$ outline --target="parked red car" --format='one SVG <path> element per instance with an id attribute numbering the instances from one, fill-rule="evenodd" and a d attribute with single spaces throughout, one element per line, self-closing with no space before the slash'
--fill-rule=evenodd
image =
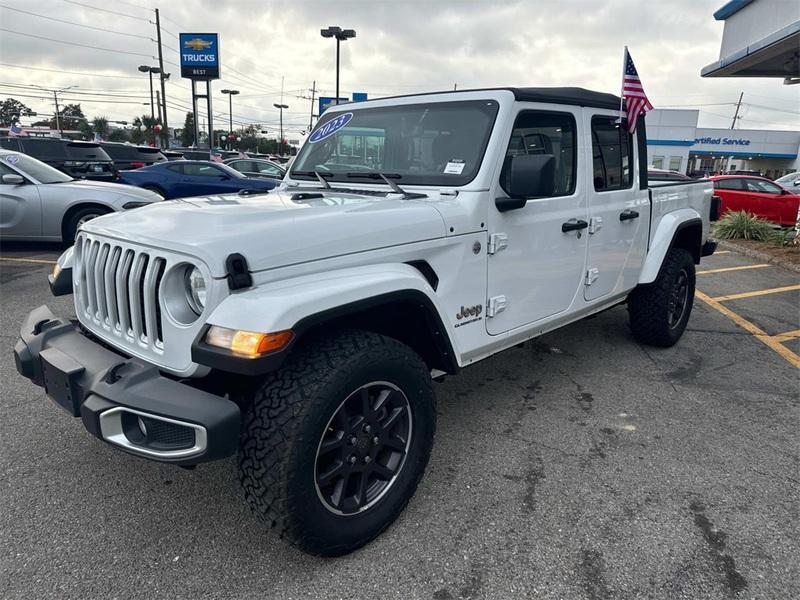
<path id="1" fill-rule="evenodd" d="M 782 226 L 793 226 L 797 219 L 800 202 L 800 196 L 766 178 L 753 176 L 727 175 L 709 177 L 714 183 L 714 193 L 721 198 L 721 214 L 731 211 L 745 211 Z"/>

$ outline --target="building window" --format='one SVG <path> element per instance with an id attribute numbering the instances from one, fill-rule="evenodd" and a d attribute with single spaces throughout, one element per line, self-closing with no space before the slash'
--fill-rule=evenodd
<path id="1" fill-rule="evenodd" d="M 652 159 L 652 167 L 656 169 L 663 169 L 664 160 L 664 156 L 654 156 Z"/>
<path id="2" fill-rule="evenodd" d="M 672 156 L 669 161 L 669 171 L 675 171 L 680 172 L 682 164 L 682 158 L 678 157 Z"/>

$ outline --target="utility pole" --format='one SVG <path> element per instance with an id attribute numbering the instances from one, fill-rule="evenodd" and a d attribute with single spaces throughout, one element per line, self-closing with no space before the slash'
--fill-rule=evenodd
<path id="1" fill-rule="evenodd" d="M 739 99 L 736 105 L 736 108 L 731 127 L 732 130 L 735 129 L 736 124 L 741 106 L 743 97 L 743 90 L 740 94 L 740 95 Z"/>
<path id="2" fill-rule="evenodd" d="M 165 87 L 165 81 L 167 77 L 164 72 L 164 67 L 162 49 L 162 44 L 159 9 L 155 8 L 155 13 L 157 33 L 158 57 L 160 72 L 161 101 L 163 104 L 163 111 L 160 110 L 163 116 L 162 126 L 164 131 L 168 133 L 167 110 Z"/>
<path id="3" fill-rule="evenodd" d="M 55 114 L 56 128 L 59 132 L 60 135 L 63 135 L 60 124 L 59 115 L 59 111 L 57 95 L 57 91 L 53 90 L 54 99 L 55 105 Z"/>
<path id="4" fill-rule="evenodd" d="M 311 105 L 310 118 L 308 132 L 310 133 L 313 127 L 314 106 L 315 96 L 315 91 L 316 83 L 314 80 L 312 83 L 312 87 L 311 94 L 312 92 L 311 101 Z"/>
<path id="5" fill-rule="evenodd" d="M 738 119 L 743 97 L 743 91 L 742 91 L 737 102 L 736 107 L 735 113 L 733 118 L 730 130 L 734 130 Z M 724 172 L 730 172 L 730 162 L 732 157 L 728 156 L 725 162 L 725 168 Z"/>

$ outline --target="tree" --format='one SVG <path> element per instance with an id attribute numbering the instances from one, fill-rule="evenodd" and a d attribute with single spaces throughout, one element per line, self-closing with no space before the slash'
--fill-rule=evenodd
<path id="1" fill-rule="evenodd" d="M 100 136 L 100 138 L 105 140 L 109 134 L 109 125 L 107 117 L 101 116 L 97 116 L 92 119 L 92 126 L 94 133 Z"/>
<path id="2" fill-rule="evenodd" d="M 1 102 L 0 103 L 0 126 L 9 126 L 17 120 L 21 115 L 31 115 L 35 113 L 23 103 L 13 98 L 8 98 Z"/>
<path id="3" fill-rule="evenodd" d="M 183 147 L 189 147 L 193 145 L 194 141 L 194 131 L 195 133 L 194 117 L 192 112 L 187 112 L 186 115 L 184 125 L 180 135 L 181 143 Z"/>
<path id="4" fill-rule="evenodd" d="M 129 141 L 129 136 L 125 129 L 118 128 L 110 131 L 108 135 L 108 141 L 117 142 L 124 142 Z"/>

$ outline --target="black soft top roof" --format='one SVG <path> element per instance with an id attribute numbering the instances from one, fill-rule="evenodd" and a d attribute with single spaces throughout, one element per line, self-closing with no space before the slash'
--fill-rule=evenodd
<path id="1" fill-rule="evenodd" d="M 514 93 L 516 100 L 520 101 L 543 102 L 614 109 L 620 109 L 620 98 L 613 94 L 598 92 L 577 87 L 554 87 L 552 88 L 506 88 Z"/>

